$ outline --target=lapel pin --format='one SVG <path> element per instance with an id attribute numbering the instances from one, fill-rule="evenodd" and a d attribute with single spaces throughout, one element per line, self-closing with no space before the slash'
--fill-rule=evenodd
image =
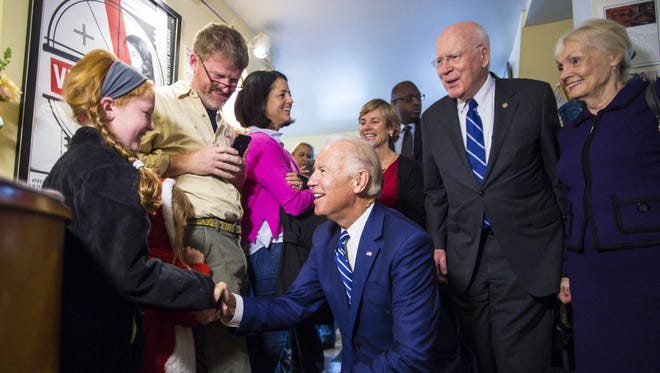
<path id="1" fill-rule="evenodd" d="M 372 251 L 367 251 L 366 254 L 368 256 L 372 256 L 373 255 Z"/>
<path id="2" fill-rule="evenodd" d="M 508 107 L 508 103 L 506 102 L 502 104 L 502 108 L 507 108 Z"/>

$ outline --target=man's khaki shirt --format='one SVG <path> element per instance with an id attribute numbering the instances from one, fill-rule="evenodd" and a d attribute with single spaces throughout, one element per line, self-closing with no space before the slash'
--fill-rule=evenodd
<path id="1" fill-rule="evenodd" d="M 163 175 L 169 166 L 170 154 L 182 154 L 198 150 L 209 145 L 216 144 L 229 147 L 234 136 L 232 127 L 217 113 L 217 132 L 213 133 L 210 120 L 200 98 L 186 82 L 178 81 L 171 86 L 156 87 L 155 108 L 153 118 L 155 129 L 149 132 L 143 137 L 139 156 L 146 166 L 155 170 L 159 175 Z M 243 213 L 239 191 L 228 181 L 215 176 L 202 176 L 190 174 L 183 174 L 175 177 L 176 185 L 186 193 L 194 209 L 194 217 L 213 217 L 230 221 L 239 221 Z"/>

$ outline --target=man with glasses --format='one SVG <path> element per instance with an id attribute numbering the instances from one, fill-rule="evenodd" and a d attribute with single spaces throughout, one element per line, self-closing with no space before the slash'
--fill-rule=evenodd
<path id="1" fill-rule="evenodd" d="M 143 137 L 140 157 L 147 166 L 155 170 L 163 177 L 175 177 L 178 187 L 184 190 L 194 209 L 193 218 L 188 221 L 184 239 L 184 246 L 190 246 L 203 252 L 215 282 L 226 282 L 232 291 L 245 294 L 247 287 L 247 262 L 239 243 L 241 228 L 239 224 L 243 213 L 239 191 L 245 178 L 244 161 L 230 145 L 234 137 L 233 129 L 222 117 L 220 110 L 235 90 L 243 71 L 248 63 L 248 50 L 244 38 L 235 30 L 227 26 L 211 23 L 196 33 L 189 61 L 193 74 L 190 83 L 179 81 L 169 86 L 157 88 L 153 120 L 155 128 Z M 244 339 L 231 335 L 226 327 L 217 321 L 210 324 L 197 327 L 195 331 L 197 363 L 197 372 L 249 372 L 249 362 Z"/>
<path id="2" fill-rule="evenodd" d="M 490 53 L 489 39 L 483 27 L 471 22 L 461 22 L 450 26 L 441 33 L 436 44 L 436 57 L 432 62 L 448 95 L 429 107 L 422 115 L 422 130 L 425 149 L 423 162 L 426 202 L 427 228 L 435 247 L 435 259 L 438 278 L 448 283 L 454 295 L 461 337 L 476 356 L 479 372 L 544 372 L 550 365 L 551 343 L 555 298 L 559 288 L 563 237 L 562 229 L 561 192 L 555 170 L 558 153 L 556 134 L 559 123 L 553 91 L 547 83 L 525 79 L 500 79 L 489 73 Z"/>
<path id="3" fill-rule="evenodd" d="M 391 95 L 391 103 L 397 110 L 401 123 L 401 131 L 398 140 L 393 144 L 395 152 L 402 154 L 418 162 L 421 167 L 422 153 L 422 144 L 420 124 L 421 104 L 425 97 L 413 82 L 409 81 L 403 81 L 398 83 L 392 88 Z"/>

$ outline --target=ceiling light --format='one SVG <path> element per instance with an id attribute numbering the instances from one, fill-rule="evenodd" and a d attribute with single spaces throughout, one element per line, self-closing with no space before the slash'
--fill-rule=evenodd
<path id="1" fill-rule="evenodd" d="M 262 59 L 266 58 L 270 50 L 271 44 L 270 37 L 266 34 L 260 32 L 259 34 L 254 37 L 252 41 L 253 48 L 253 53 L 257 58 Z"/>

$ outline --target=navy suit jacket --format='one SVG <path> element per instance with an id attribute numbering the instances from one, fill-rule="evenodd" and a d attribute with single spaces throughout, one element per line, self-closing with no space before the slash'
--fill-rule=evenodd
<path id="1" fill-rule="evenodd" d="M 362 234 L 357 254 L 353 277 L 352 302 L 349 306 L 335 261 L 335 254 L 340 230 L 337 224 L 329 221 L 319 226 L 315 233 L 311 252 L 297 279 L 285 295 L 273 298 L 244 298 L 244 312 L 238 333 L 288 329 L 304 318 L 311 315 L 327 300 L 342 335 L 342 370 L 362 372 L 428 372 L 435 368 L 435 349 L 437 345 L 440 308 L 439 297 L 433 261 L 433 249 L 430 239 L 420 227 L 396 211 L 388 208 L 376 201 Z"/>

